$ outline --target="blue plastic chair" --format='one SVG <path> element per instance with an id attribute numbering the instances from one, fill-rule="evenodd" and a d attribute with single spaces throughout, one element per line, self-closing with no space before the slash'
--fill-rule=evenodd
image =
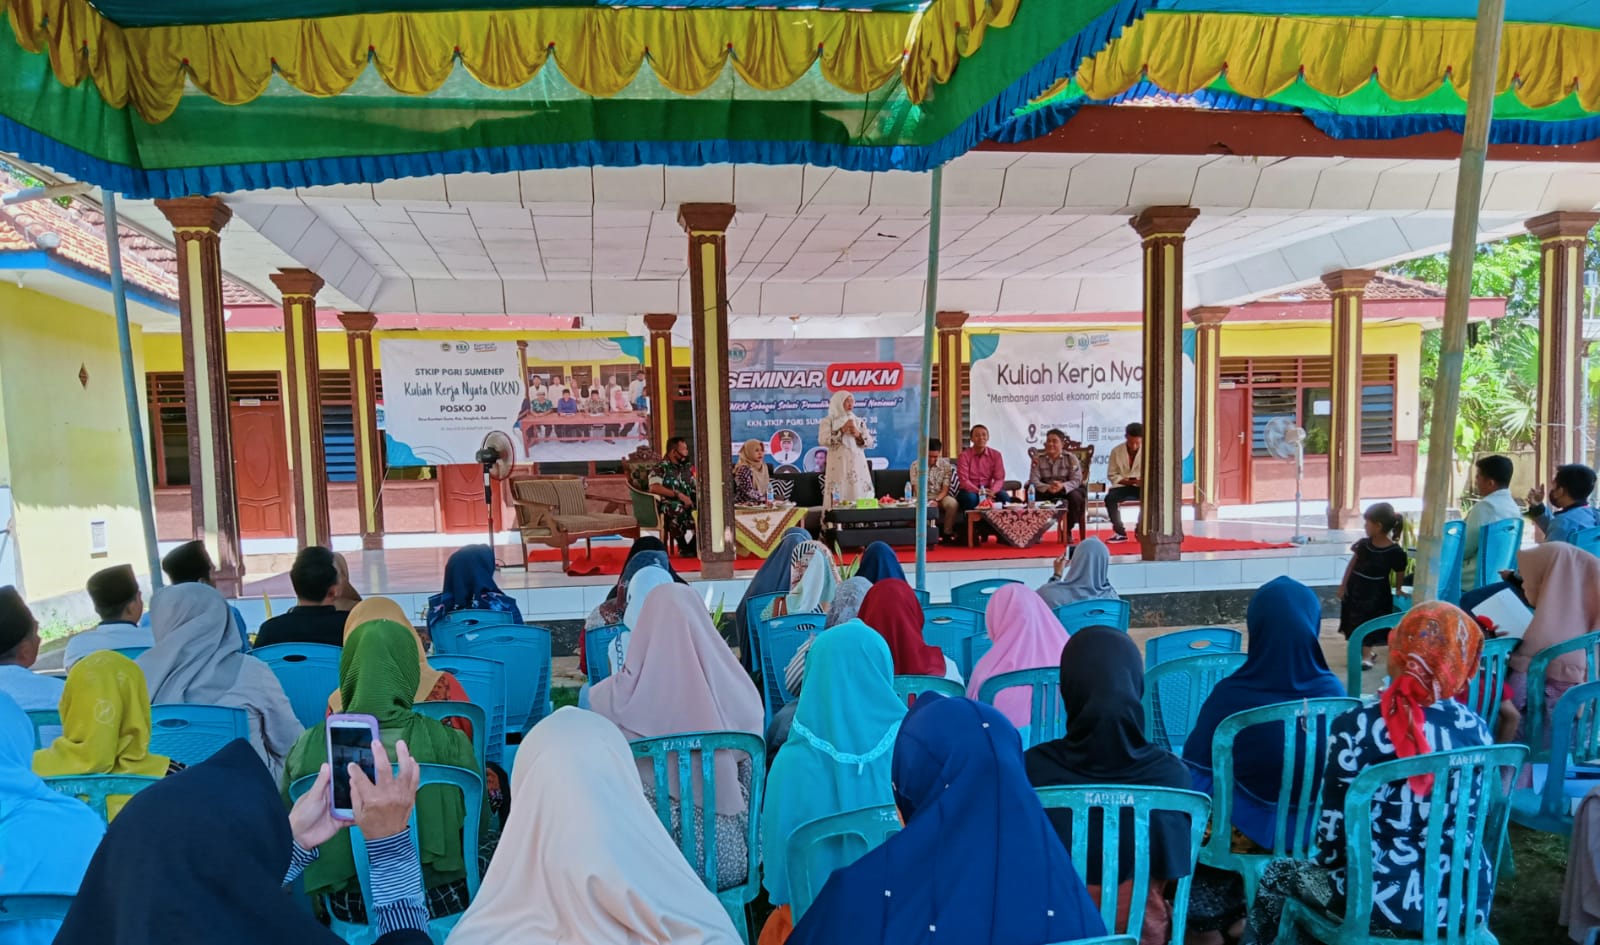
<path id="1" fill-rule="evenodd" d="M 1435 780 L 1427 802 L 1430 814 L 1424 849 L 1415 852 L 1425 866 L 1421 889 L 1405 893 L 1427 904 L 1448 899 L 1447 913 L 1439 925 L 1426 927 L 1419 941 L 1434 945 L 1493 945 L 1497 940 L 1487 927 L 1491 903 L 1478 901 L 1481 872 L 1489 870 L 1488 888 L 1494 889 L 1496 867 L 1505 848 L 1508 804 L 1504 784 L 1521 763 L 1527 749 L 1519 745 L 1498 745 L 1441 751 L 1372 765 L 1356 776 L 1349 788 L 1344 811 L 1348 900 L 1341 917 L 1292 897 L 1285 898 L 1277 941 L 1295 941 L 1296 929 L 1303 929 L 1317 941 L 1347 945 L 1392 945 L 1395 938 L 1372 933 L 1374 878 L 1372 867 L 1372 806 L 1379 793 L 1405 789 L 1404 780 L 1418 774 L 1432 774 Z M 1476 838 L 1475 850 L 1483 850 L 1486 855 L 1444 855 L 1442 841 L 1445 835 Z M 1473 791 L 1456 789 L 1458 785 L 1476 783 L 1480 788 L 1475 801 Z M 1474 919 L 1480 908 L 1486 919 L 1481 926 Z M 1447 897 L 1441 894 L 1446 887 L 1453 892 Z"/>
<path id="2" fill-rule="evenodd" d="M 1200 860 L 1211 868 L 1234 871 L 1242 875 L 1247 903 L 1253 905 L 1261 871 L 1272 858 L 1309 860 L 1316 847 L 1315 828 L 1320 812 L 1328 730 L 1331 719 L 1362 706 L 1358 698 L 1318 698 L 1260 707 L 1232 714 L 1219 723 L 1213 736 L 1212 825 L 1209 839 Z M 1273 808 L 1272 843 L 1266 854 L 1234 853 L 1231 848 L 1233 816 L 1236 803 L 1233 764 L 1233 747 L 1243 731 L 1266 723 L 1280 723 L 1284 763 L 1278 793 L 1262 801 Z M 1252 739 L 1273 738 L 1259 729 Z"/>
<path id="3" fill-rule="evenodd" d="M 1244 653 L 1215 652 L 1207 655 L 1183 657 L 1160 663 L 1146 674 L 1143 698 L 1145 729 L 1149 738 L 1160 747 L 1180 755 L 1206 698 L 1220 681 L 1235 672 L 1247 660 Z"/>
<path id="4" fill-rule="evenodd" d="M 457 639 L 455 654 L 500 661 L 505 667 L 506 693 L 506 735 L 525 733 L 552 711 L 551 696 L 551 632 L 547 628 L 533 625 L 505 624 L 462 633 Z"/>
<path id="5" fill-rule="evenodd" d="M 965 697 L 965 689 L 961 684 L 945 677 L 926 675 L 906 674 L 893 676 L 893 683 L 896 694 L 908 702 L 915 697 L 925 692 L 932 691 L 948 697 Z"/>
<path id="6" fill-rule="evenodd" d="M 312 729 L 326 717 L 329 695 L 340 688 L 340 661 L 343 650 L 339 647 L 318 644 L 284 643 L 253 650 L 252 655 L 266 663 L 278 679 L 301 725 Z"/>
<path id="7" fill-rule="evenodd" d="M 1578 531 L 1569 539 L 1570 543 L 1600 557 L 1600 526 L 1595 526 Z"/>
<path id="8" fill-rule="evenodd" d="M 1480 670 L 1468 684 L 1467 704 L 1493 731 L 1502 699 L 1504 683 L 1507 677 L 1509 656 L 1520 641 L 1509 638 L 1498 638 L 1485 641 L 1480 659 Z"/>
<path id="9" fill-rule="evenodd" d="M 1566 837 L 1571 837 L 1574 824 L 1572 802 L 1600 784 L 1600 768 L 1593 767 L 1600 759 L 1600 682 L 1588 682 L 1567 690 L 1555 704 L 1550 730 L 1551 741 L 1542 790 L 1519 788 L 1511 796 L 1511 820 L 1522 826 Z M 1574 769 L 1581 769 L 1582 777 L 1573 778 Z"/>
<path id="10" fill-rule="evenodd" d="M 1073 825 L 1069 854 L 1078 873 L 1087 882 L 1092 867 L 1099 866 L 1099 877 L 1118 877 L 1128 872 L 1134 884 L 1128 902 L 1142 905 L 1150 892 L 1150 834 L 1152 815 L 1158 812 L 1187 817 L 1190 837 L 1188 873 L 1177 881 L 1172 906 L 1171 942 L 1183 943 L 1190 889 L 1212 805 L 1207 795 L 1192 791 L 1155 787 L 1130 787 L 1118 785 L 1040 787 L 1035 789 L 1044 807 L 1068 813 Z M 1129 908 L 1124 928 L 1117 925 L 1119 898 L 1116 881 L 1102 881 L 1100 909 L 1104 925 L 1113 933 L 1139 935 L 1145 915 L 1142 907 Z M 1130 872 L 1120 861 L 1120 838 L 1124 830 L 1132 831 L 1134 861 Z M 1101 852 L 1096 864 L 1090 857 L 1091 842 L 1097 842 Z M 1081 822 L 1087 829 L 1076 829 Z"/>
<path id="11" fill-rule="evenodd" d="M 931 603 L 931 597 L 930 592 L 925 589 L 913 587 L 912 590 L 918 601 L 924 607 Z"/>
<path id="12" fill-rule="evenodd" d="M 97 774 L 48 777 L 42 779 L 51 788 L 59 793 L 82 800 L 103 819 L 109 822 L 107 801 L 109 797 L 131 796 L 160 780 L 156 777 L 120 774 Z"/>
<path id="13" fill-rule="evenodd" d="M 1150 638 L 1145 644 L 1145 666 L 1147 670 L 1165 662 L 1181 658 L 1220 653 L 1238 653 L 1242 651 L 1242 634 L 1238 629 L 1216 626 L 1209 626 L 1171 632 Z"/>
<path id="14" fill-rule="evenodd" d="M 463 719 L 472 727 L 472 733 L 470 737 L 479 772 L 486 770 L 488 734 L 487 714 L 482 706 L 468 702 L 442 700 L 413 704 L 413 710 L 416 714 L 442 722 L 452 719 Z"/>
<path id="15" fill-rule="evenodd" d="M 1126 600 L 1085 600 L 1063 605 L 1053 611 L 1069 635 L 1087 627 L 1096 626 L 1107 626 L 1126 632 L 1130 624 L 1130 606 Z"/>
<path id="16" fill-rule="evenodd" d="M 823 629 L 827 615 L 812 613 L 771 618 L 755 624 L 755 636 L 759 638 L 763 697 L 767 722 L 771 721 L 777 710 L 796 698 L 787 688 L 785 670 L 805 641 Z"/>
<path id="17" fill-rule="evenodd" d="M 1441 539 L 1440 562 L 1436 599 L 1458 605 L 1462 593 L 1461 574 L 1464 557 L 1465 522 L 1460 519 L 1444 523 Z M 1394 600 L 1396 608 L 1403 611 L 1412 607 L 1413 597 L 1410 593 L 1395 593 Z"/>
<path id="18" fill-rule="evenodd" d="M 957 665 L 963 678 L 969 678 L 974 666 L 989 642 L 984 627 L 984 615 L 980 612 L 953 605 L 930 604 L 924 607 L 923 639 L 926 643 L 937 647 Z M 977 638 L 982 638 L 984 645 L 977 644 Z"/>
<path id="19" fill-rule="evenodd" d="M 514 626 L 519 623 L 512 614 L 500 611 L 473 609 L 464 609 L 450 612 L 441 617 L 428 628 L 434 654 L 460 654 L 457 644 L 463 634 L 484 628 L 510 625 Z"/>
<path id="20" fill-rule="evenodd" d="M 746 943 L 750 938 L 746 908 L 760 892 L 760 855 L 759 820 L 767 766 L 765 740 L 760 736 L 742 732 L 702 732 L 643 739 L 631 743 L 634 757 L 651 760 L 656 814 L 671 833 L 675 814 L 680 826 L 678 848 L 722 904 Z M 745 882 L 726 889 L 718 889 L 716 818 L 716 781 L 713 762 L 718 752 L 731 752 L 748 757 L 750 780 L 745 839 L 747 851 Z M 694 805 L 694 781 L 702 783 L 698 819 L 693 808 L 685 809 L 685 804 Z M 678 798 L 672 798 L 669 786 L 669 767 L 675 769 Z"/>
<path id="21" fill-rule="evenodd" d="M 785 851 L 789 888 L 789 903 L 793 920 L 797 923 L 812 904 L 828 878 L 820 873 L 819 858 L 841 868 L 865 855 L 902 829 L 899 812 L 894 804 L 884 804 L 825 816 L 802 824 L 790 835 Z"/>
<path id="22" fill-rule="evenodd" d="M 46 747 L 41 735 L 42 729 L 49 727 L 60 727 L 61 723 L 60 715 L 58 709 L 41 709 L 37 710 L 27 710 L 26 714 L 33 726 L 35 747 L 40 748 Z"/>
<path id="23" fill-rule="evenodd" d="M 1547 730 L 1548 720 L 1545 691 L 1549 665 L 1555 660 L 1569 653 L 1583 653 L 1586 664 L 1585 681 L 1592 682 L 1600 679 L 1600 631 L 1594 631 L 1546 648 L 1535 655 L 1530 663 L 1527 680 L 1527 710 L 1525 720 L 1526 741 L 1530 750 L 1530 762 L 1538 763 L 1548 760 L 1550 735 Z"/>
<path id="24" fill-rule="evenodd" d="M 0 894 L 0 933 L 4 930 L 5 924 L 10 922 L 64 920 L 74 900 L 74 895 L 64 894 Z"/>
<path id="25" fill-rule="evenodd" d="M 749 637 L 748 644 L 751 649 L 749 664 L 754 671 L 759 671 L 761 664 L 757 628 L 768 609 L 777 599 L 785 597 L 783 593 L 754 594 L 740 604 L 744 611 L 744 621 Z"/>
<path id="26" fill-rule="evenodd" d="M 151 707 L 151 736 L 149 746 L 151 753 L 166 756 L 188 767 L 204 761 L 234 740 L 250 738 L 249 715 L 244 709 L 230 706 L 193 704 L 158 704 Z"/>
<path id="27" fill-rule="evenodd" d="M 505 665 L 496 660 L 462 655 L 431 656 L 429 663 L 437 670 L 451 673 L 466 691 L 471 702 L 483 708 L 487 717 L 487 731 L 486 753 L 488 760 L 499 763 L 503 760 L 506 740 L 506 695 L 507 689 Z"/>
<path id="28" fill-rule="evenodd" d="M 586 675 L 591 686 L 607 678 L 611 673 L 611 667 L 608 655 L 610 645 L 618 636 L 629 630 L 624 624 L 610 624 L 585 630 L 585 665 Z"/>
<path id="29" fill-rule="evenodd" d="M 131 646 L 129 647 L 114 648 L 113 652 L 118 653 L 132 660 L 136 660 L 146 652 L 150 648 L 143 646 Z"/>
<path id="30" fill-rule="evenodd" d="M 1403 617 L 1403 612 L 1399 612 L 1366 621 L 1356 627 L 1347 642 L 1347 670 L 1346 691 L 1352 697 L 1359 698 L 1362 694 L 1363 672 L 1362 665 L 1363 651 L 1368 637 L 1394 629 Z"/>
<path id="31" fill-rule="evenodd" d="M 1515 570 L 1518 555 L 1524 536 L 1524 519 L 1517 518 L 1503 520 L 1486 524 L 1480 528 L 1476 565 L 1479 586 L 1496 581 L 1500 570 Z"/>
<path id="32" fill-rule="evenodd" d="M 1025 749 L 1065 736 L 1067 715 L 1060 693 L 1060 671 L 1058 666 L 1006 672 L 986 679 L 979 688 L 979 701 L 993 706 L 997 696 L 1006 689 L 1025 687 L 1030 688 L 1030 723 L 1024 735 Z"/>
<path id="33" fill-rule="evenodd" d="M 955 605 L 985 614 L 990 597 L 1001 588 L 1009 584 L 1022 583 L 1014 579 L 1000 579 L 996 578 L 973 581 L 952 587 L 950 593 L 950 602 Z"/>
<path id="34" fill-rule="evenodd" d="M 421 763 L 419 791 L 431 787 L 460 790 L 464 800 L 463 853 L 469 901 L 477 895 L 481 879 L 478 852 L 484 790 L 484 780 L 478 773 L 458 767 Z M 330 919 L 330 929 L 349 945 L 369 945 L 382 934 L 377 924 L 369 855 L 360 829 L 353 824 L 349 829 L 353 856 L 367 919 L 366 925 Z M 428 931 L 434 942 L 443 942 L 464 913 L 430 919 Z M 314 783 L 316 775 L 308 775 L 293 781 L 289 790 L 291 802 L 299 799 Z M 409 824 L 413 844 L 417 842 L 416 814 L 413 808 Z"/>

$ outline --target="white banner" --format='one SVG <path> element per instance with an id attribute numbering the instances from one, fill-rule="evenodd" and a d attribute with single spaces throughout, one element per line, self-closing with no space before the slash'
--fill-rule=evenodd
<path id="1" fill-rule="evenodd" d="M 1047 431 L 1058 427 L 1071 438 L 1096 449 L 1086 480 L 1105 482 L 1110 451 L 1123 440 L 1126 424 L 1142 421 L 1143 395 L 1142 333 L 1140 329 L 1061 333 L 1009 333 L 971 336 L 972 358 L 970 380 L 971 422 L 989 427 L 991 447 L 1002 452 L 1008 479 L 1026 481 L 1030 465 L 1029 448 L 1041 448 Z M 1183 396 L 1183 481 L 1193 481 L 1194 393 L 1193 331 L 1184 332 Z M 946 445 L 953 456 L 964 444 Z"/>
<path id="2" fill-rule="evenodd" d="M 519 441 L 515 428 L 525 395 L 515 341 L 482 342 L 380 339 L 380 352 L 384 393 L 384 428 L 389 466 L 471 464 L 487 433 L 498 430 Z"/>

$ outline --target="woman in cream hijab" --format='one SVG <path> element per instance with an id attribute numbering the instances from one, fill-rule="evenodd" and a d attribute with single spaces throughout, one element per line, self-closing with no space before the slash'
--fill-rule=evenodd
<path id="1" fill-rule="evenodd" d="M 819 424 L 820 445 L 828 450 L 823 485 L 824 509 L 831 508 L 835 488 L 842 503 L 851 503 L 858 499 L 872 497 L 874 493 L 871 474 L 864 450 L 875 445 L 875 440 L 864 420 L 854 413 L 855 399 L 849 391 L 836 391 L 832 397 L 828 414 Z"/>
<path id="2" fill-rule="evenodd" d="M 507 823 L 495 855 L 476 897 L 447 939 L 447 945 L 553 945 L 568 942 L 634 945 L 741 945 L 727 913 L 694 871 L 644 797 L 630 748 L 618 727 L 597 714 L 569 707 L 558 710 L 530 731 L 518 752 L 511 784 L 516 813 Z"/>
<path id="3" fill-rule="evenodd" d="M 769 470 L 764 460 L 764 448 L 760 440 L 750 439 L 743 444 L 733 471 L 735 504 L 750 505 L 763 503 L 767 500 L 770 477 Z"/>

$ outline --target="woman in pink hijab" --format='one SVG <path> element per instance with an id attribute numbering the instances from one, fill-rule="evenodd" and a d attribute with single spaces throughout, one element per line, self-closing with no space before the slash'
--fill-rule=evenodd
<path id="1" fill-rule="evenodd" d="M 688 585 L 660 585 L 649 592 L 631 636 L 622 670 L 595 685 L 590 692 L 590 709 L 612 721 L 630 741 L 660 736 L 710 731 L 745 732 L 761 736 L 765 711 L 758 691 L 717 631 L 700 597 Z M 719 888 L 729 888 L 744 881 L 748 862 L 746 835 L 751 777 L 750 762 L 725 753 L 715 760 L 717 837 Z M 654 777 L 651 763 L 641 760 L 639 767 L 645 792 L 654 805 Z M 693 790 L 698 798 L 700 784 L 697 760 Z M 696 836 L 702 836 L 696 803 Z M 669 785 L 675 790 L 677 780 L 669 774 Z M 681 839 L 679 825 L 674 822 L 674 834 Z"/>
<path id="2" fill-rule="evenodd" d="M 1523 639 L 1509 658 L 1507 682 L 1514 704 L 1524 712 L 1527 703 L 1528 671 L 1531 661 L 1544 649 L 1600 628 L 1600 558 L 1569 543 L 1550 542 L 1519 551 L 1517 564 L 1523 595 L 1535 611 Z M 1568 689 L 1586 680 L 1586 665 L 1583 653 L 1568 653 L 1551 663 L 1544 682 L 1546 713 L 1552 711 L 1557 700 Z"/>
<path id="3" fill-rule="evenodd" d="M 993 647 L 978 661 L 968 687 L 968 697 L 977 700 L 982 684 L 989 678 L 1017 670 L 1041 668 L 1057 669 L 1068 635 L 1058 620 L 1037 592 L 1020 583 L 1003 586 L 991 596 L 986 611 L 986 626 Z M 1020 731 L 1031 725 L 1031 692 L 1026 688 L 1011 688 L 998 693 L 994 704 Z"/>

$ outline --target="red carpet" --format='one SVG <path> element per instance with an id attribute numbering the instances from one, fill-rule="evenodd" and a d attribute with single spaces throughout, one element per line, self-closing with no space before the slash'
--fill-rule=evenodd
<path id="1" fill-rule="evenodd" d="M 1040 565 L 1053 559 L 1064 550 L 1053 532 L 1042 542 L 1025 550 L 1001 544 L 992 539 L 979 547 L 938 545 L 928 548 L 928 562 L 939 563 L 1008 560 L 1031 560 Z M 626 545 L 619 542 L 595 547 L 593 558 L 586 556 L 581 546 L 573 546 L 571 560 L 573 575 L 599 574 L 619 575 L 626 553 Z M 1280 549 L 1293 548 L 1293 544 L 1191 536 L 1186 536 L 1180 549 L 1185 553 Z M 1108 544 L 1114 558 L 1129 559 L 1139 556 L 1139 543 L 1131 538 L 1126 542 Z M 530 551 L 529 562 L 559 562 L 560 555 L 557 549 L 538 548 Z M 699 571 L 699 560 L 673 556 L 674 569 L 683 572 Z M 754 571 L 763 563 L 762 559 L 741 557 L 736 560 L 736 569 L 743 571 Z M 909 564 L 915 561 L 914 548 L 902 547 L 895 550 L 900 561 Z M 848 550 L 843 553 L 846 563 L 859 556 L 860 550 Z M 1103 540 L 1111 535 L 1109 531 L 1096 533 Z"/>

